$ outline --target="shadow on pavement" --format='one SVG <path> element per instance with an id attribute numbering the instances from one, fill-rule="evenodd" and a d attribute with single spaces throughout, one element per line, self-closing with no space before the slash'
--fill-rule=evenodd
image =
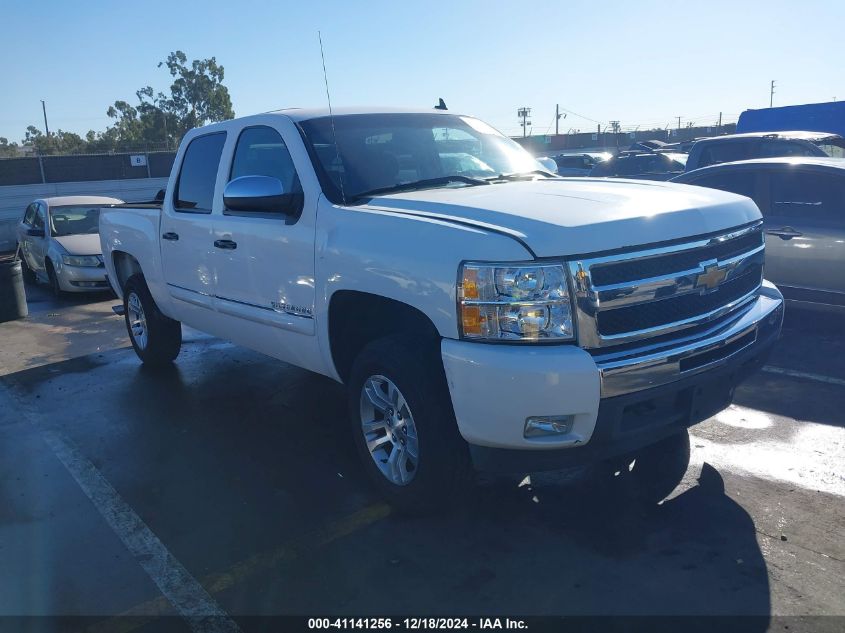
<path id="1" fill-rule="evenodd" d="M 720 473 L 705 463 L 696 484 L 657 504 L 685 475 L 690 454 L 682 450 L 660 456 L 661 468 L 652 471 L 642 455 L 632 471 L 589 470 L 535 475 L 528 480 L 497 479 L 477 487 L 461 511 L 417 520 L 392 515 L 327 546 L 249 579 L 219 599 L 234 614 L 284 613 L 568 615 L 760 615 L 745 630 L 765 630 L 770 607 L 768 574 L 750 514 L 726 494 Z M 365 481 L 346 428 L 343 388 L 337 384 L 238 348 L 212 342 L 185 346 L 176 366 L 158 374 L 138 366 L 128 352 L 111 352 L 102 359 L 78 359 L 20 372 L 7 378 L 26 397 L 37 398 L 45 422 L 69 436 L 189 570 L 221 570 L 378 501 Z M 87 395 L 73 400 L 72 408 L 47 399 L 60 391 Z M 657 482 L 638 479 L 639 472 L 662 472 L 666 478 Z"/>

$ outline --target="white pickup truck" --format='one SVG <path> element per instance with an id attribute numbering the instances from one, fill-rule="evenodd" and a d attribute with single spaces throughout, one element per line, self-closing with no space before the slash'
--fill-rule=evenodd
<path id="1" fill-rule="evenodd" d="M 539 471 L 600 460 L 650 446 L 723 409 L 739 381 L 759 364 L 779 336 L 784 309 L 780 292 L 763 278 L 764 246 L 759 210 L 750 199 L 718 191 L 666 183 L 554 177 L 516 144 L 476 118 L 440 111 L 377 109 L 336 111 L 292 109 L 214 124 L 189 132 L 181 143 L 162 204 L 114 205 L 101 211 L 100 234 L 109 280 L 122 302 L 132 346 L 145 364 L 170 363 L 180 351 L 182 323 L 347 384 L 352 433 L 368 473 L 391 501 L 407 508 L 426 508 L 453 494 L 475 469 Z"/>

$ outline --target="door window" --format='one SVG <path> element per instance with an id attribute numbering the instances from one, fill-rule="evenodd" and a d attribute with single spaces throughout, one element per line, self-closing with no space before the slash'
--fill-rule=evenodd
<path id="1" fill-rule="evenodd" d="M 688 182 L 691 184 L 716 189 L 749 197 L 755 200 L 756 194 L 756 172 L 745 169 L 744 170 L 722 171 L 708 174 L 700 178 Z"/>
<path id="2" fill-rule="evenodd" d="M 831 174 L 808 171 L 792 171 L 784 173 L 773 173 L 770 182 L 771 216 L 786 217 L 807 221 L 843 222 L 845 218 L 845 179 Z"/>
<path id="3" fill-rule="evenodd" d="M 186 149 L 177 181 L 174 194 L 174 206 L 176 211 L 194 213 L 210 213 L 211 211 L 219 163 L 226 137 L 225 132 L 208 134 L 193 139 Z"/>
<path id="4" fill-rule="evenodd" d="M 291 195 L 289 208 L 283 210 L 286 214 L 296 215 L 302 210 L 303 190 L 289 151 L 279 133 L 270 127 L 257 126 L 244 129 L 238 139 L 230 172 L 230 180 L 244 176 L 262 176 L 275 177 L 282 183 L 285 193 Z"/>
<path id="5" fill-rule="evenodd" d="M 36 205 L 33 203 L 28 206 L 25 211 L 25 214 L 23 219 L 23 223 L 32 227 L 36 213 Z"/>
<path id="6" fill-rule="evenodd" d="M 36 229 L 44 229 L 45 225 L 45 214 L 43 206 L 37 205 L 32 205 L 36 208 L 33 218 L 32 223 L 32 227 Z"/>

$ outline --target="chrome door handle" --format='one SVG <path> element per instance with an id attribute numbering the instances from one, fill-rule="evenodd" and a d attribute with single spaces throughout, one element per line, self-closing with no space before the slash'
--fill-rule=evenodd
<path id="1" fill-rule="evenodd" d="M 213 245 L 217 248 L 228 250 L 233 250 L 237 248 L 237 243 L 231 240 L 227 239 L 220 240 L 215 240 Z"/>

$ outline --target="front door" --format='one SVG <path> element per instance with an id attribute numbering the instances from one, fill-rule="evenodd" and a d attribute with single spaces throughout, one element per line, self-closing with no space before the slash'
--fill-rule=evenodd
<path id="1" fill-rule="evenodd" d="M 172 195 L 164 201 L 160 229 L 162 263 L 168 291 L 173 298 L 174 317 L 200 328 L 214 307 L 214 296 L 216 288 L 214 271 L 216 251 L 214 246 L 212 209 L 220 159 L 226 139 L 226 132 L 216 132 L 192 138 L 185 150 Z"/>
<path id="2" fill-rule="evenodd" d="M 304 366 L 314 344 L 314 242 L 317 199 L 315 186 L 304 192 L 290 147 L 302 148 L 295 127 L 286 120 L 276 117 L 274 122 L 243 129 L 234 145 L 228 167 L 227 182 L 243 176 L 266 176 L 280 179 L 290 201 L 274 211 L 234 211 L 223 206 L 222 217 L 217 216 L 214 239 L 219 245 L 216 269 L 217 279 L 216 310 L 239 320 L 238 332 L 242 344 L 261 348 L 276 357 L 292 360 Z M 300 168 L 308 157 L 302 152 Z"/>
<path id="3" fill-rule="evenodd" d="M 845 179 L 837 173 L 841 170 L 826 170 L 809 168 L 797 169 L 769 171 L 768 198 L 764 212 L 766 234 L 766 276 L 780 288 L 788 299 L 845 305 L 845 211 Z"/>

